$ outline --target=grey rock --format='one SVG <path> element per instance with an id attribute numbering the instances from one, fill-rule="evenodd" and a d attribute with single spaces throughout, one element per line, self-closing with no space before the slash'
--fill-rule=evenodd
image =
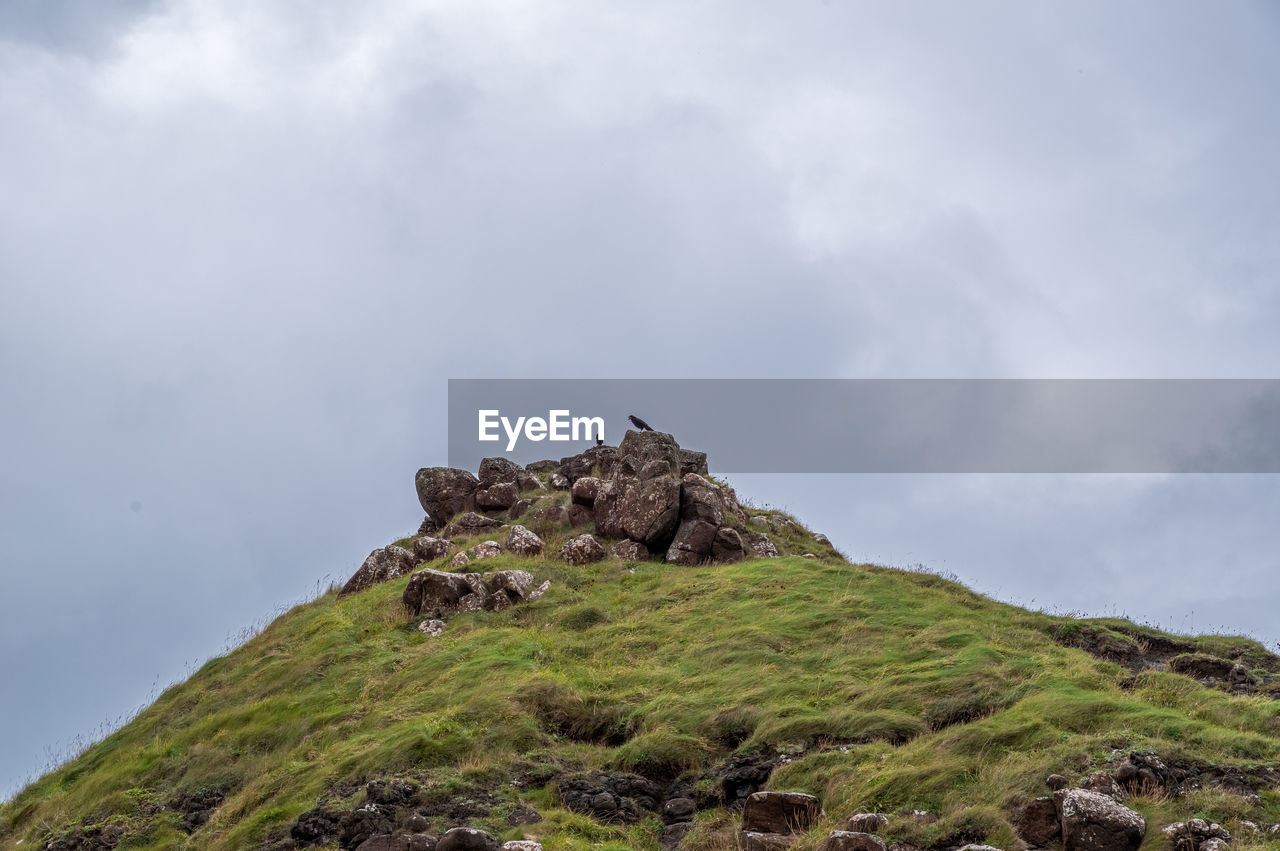
<path id="1" fill-rule="evenodd" d="M 628 540 L 622 540 L 611 546 L 609 551 L 611 556 L 626 561 L 644 561 L 648 559 L 650 554 L 647 548 L 640 542 Z"/>
<path id="2" fill-rule="evenodd" d="M 523 525 L 513 525 L 509 531 L 504 543 L 504 548 L 509 552 L 524 556 L 537 556 L 543 551 L 545 544 L 542 539 Z"/>
<path id="3" fill-rule="evenodd" d="M 1141 845 L 1146 829 L 1145 820 L 1137 813 L 1104 794 L 1086 789 L 1065 789 L 1055 792 L 1054 799 L 1062 829 L 1063 851 L 1131 851 Z"/>
<path id="4" fill-rule="evenodd" d="M 567 540 L 561 549 L 561 560 L 571 565 L 583 565 L 602 560 L 605 556 L 605 550 L 591 534 L 583 534 Z"/>
<path id="5" fill-rule="evenodd" d="M 709 560 L 718 529 L 710 522 L 693 519 L 682 521 L 666 554 L 666 560 L 669 564 L 684 565 L 697 565 Z"/>
<path id="6" fill-rule="evenodd" d="M 1043 847 L 1056 840 L 1060 833 L 1060 825 L 1056 805 L 1051 797 L 1039 797 L 1026 803 L 1019 812 L 1015 820 L 1015 826 L 1019 836 L 1033 847 Z"/>
<path id="7" fill-rule="evenodd" d="M 420 562 L 428 562 L 437 560 L 445 557 L 452 551 L 455 545 L 446 539 L 424 535 L 415 538 L 413 545 L 413 556 Z"/>
<path id="8" fill-rule="evenodd" d="M 485 487 L 500 483 L 516 483 L 525 472 L 525 468 L 503 457 L 483 458 L 479 466 L 478 477 L 479 484 Z"/>
<path id="9" fill-rule="evenodd" d="M 468 471 L 445 467 L 420 468 L 415 477 L 415 486 L 421 506 L 437 524 L 447 523 L 454 515 L 473 508 L 475 491 L 479 488 L 479 480 Z"/>
<path id="10" fill-rule="evenodd" d="M 474 496 L 475 506 L 483 510 L 504 510 L 510 508 L 519 498 L 519 487 L 513 482 L 502 482 L 478 489 Z"/>
<path id="11" fill-rule="evenodd" d="M 411 572 L 416 562 L 413 553 L 399 546 L 392 545 L 373 550 L 361 566 L 342 588 L 339 596 L 359 592 L 382 582 L 397 578 Z"/>

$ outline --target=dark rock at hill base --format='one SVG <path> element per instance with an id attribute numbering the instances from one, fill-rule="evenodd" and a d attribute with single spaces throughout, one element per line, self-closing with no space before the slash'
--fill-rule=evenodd
<path id="1" fill-rule="evenodd" d="M 433 835 L 418 832 L 410 833 L 383 834 L 372 836 L 357 847 L 355 851 L 435 851 L 438 847 L 438 838 Z"/>
<path id="2" fill-rule="evenodd" d="M 1015 827 L 1020 837 L 1032 847 L 1042 847 L 1057 839 L 1061 830 L 1056 806 L 1052 797 L 1039 797 L 1025 804 L 1015 820 Z"/>
<path id="3" fill-rule="evenodd" d="M 445 467 L 420 468 L 415 477 L 415 485 L 420 504 L 434 522 L 440 525 L 447 523 L 454 515 L 474 508 L 474 495 L 480 484 L 479 479 L 468 471 Z"/>
<path id="4" fill-rule="evenodd" d="M 399 546 L 392 545 L 373 550 L 340 592 L 340 596 L 362 591 L 376 584 L 396 578 L 411 572 L 417 561 L 413 553 Z"/>
<path id="5" fill-rule="evenodd" d="M 459 827 L 447 831 L 440 839 L 436 847 L 436 851 L 500 851 L 501 846 L 497 838 L 487 832 L 473 828 Z"/>
<path id="6" fill-rule="evenodd" d="M 354 811 L 343 814 L 339 824 L 339 846 L 343 849 L 354 849 L 373 836 L 380 834 L 389 834 L 394 828 L 395 809 L 371 802 Z"/>
<path id="7" fill-rule="evenodd" d="M 777 791 L 760 791 L 749 796 L 744 807 L 742 829 L 751 832 L 781 834 L 798 834 L 806 832 L 816 823 L 822 812 L 821 803 L 815 796 L 804 793 Z"/>
<path id="8" fill-rule="evenodd" d="M 589 815 L 610 823 L 632 824 L 652 814 L 657 810 L 661 792 L 656 784 L 640 776 L 624 773 L 599 771 L 569 776 L 557 782 L 557 792 L 567 808 L 573 811 Z"/>
<path id="9" fill-rule="evenodd" d="M 318 807 L 301 814 L 291 828 L 290 834 L 293 839 L 304 844 L 323 844 L 332 840 L 337 837 L 342 814 L 323 807 Z"/>

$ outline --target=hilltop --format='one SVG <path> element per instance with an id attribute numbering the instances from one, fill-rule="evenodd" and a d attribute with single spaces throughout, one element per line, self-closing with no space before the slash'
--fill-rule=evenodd
<path id="1" fill-rule="evenodd" d="M 426 517 L 416 533 L 378 546 L 346 584 L 284 614 L 236 651 L 210 661 L 119 730 L 23 790 L 0 809 L 0 846 L 7 848 L 414 849 L 509 848 L 584 849 L 958 849 L 979 843 L 1002 849 L 1257 848 L 1280 847 L 1280 659 L 1245 638 L 1175 636 L 1119 619 L 1066 619 L 997 602 L 935 575 L 848 562 L 825 538 L 785 513 L 753 507 L 708 472 L 707 458 L 656 432 L 629 432 L 620 445 L 525 467 L 487 458 L 477 472 L 426 467 L 414 479 Z"/>

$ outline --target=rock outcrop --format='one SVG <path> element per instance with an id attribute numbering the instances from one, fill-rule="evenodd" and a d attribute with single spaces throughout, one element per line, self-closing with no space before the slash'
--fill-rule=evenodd
<path id="1" fill-rule="evenodd" d="M 538 599 L 547 589 L 548 583 L 535 587 L 536 580 L 533 574 L 519 570 L 507 570 L 481 574 L 473 573 L 453 573 L 424 568 L 413 574 L 402 596 L 404 607 L 414 616 L 425 613 L 457 611 L 501 610 L 520 603 Z"/>

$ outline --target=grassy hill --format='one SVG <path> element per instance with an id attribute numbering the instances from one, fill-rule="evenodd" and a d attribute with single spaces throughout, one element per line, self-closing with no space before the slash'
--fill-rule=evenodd
<path id="1" fill-rule="evenodd" d="M 504 555 L 485 562 L 484 570 L 519 567 L 553 583 L 544 598 L 505 611 L 453 614 L 443 635 L 424 636 L 401 606 L 407 576 L 343 598 L 333 592 L 291 610 L 230 655 L 210 661 L 124 727 L 25 789 L 0 809 L 0 848 L 288 848 L 290 828 L 307 810 L 352 810 L 366 799 L 369 780 L 411 780 L 410 803 L 437 832 L 453 823 L 485 828 L 504 839 L 537 838 L 549 849 L 658 849 L 660 817 L 616 825 L 567 809 L 556 790 L 563 779 L 594 770 L 636 773 L 665 788 L 681 782 L 701 803 L 686 849 L 734 849 L 739 814 L 724 804 L 724 776 L 736 766 L 765 762 L 775 767 L 765 786 L 820 795 L 827 817 L 795 847 L 809 849 L 856 811 L 890 812 L 886 838 L 937 849 L 980 840 L 1007 850 L 1020 847 L 1012 821 L 1021 803 L 1046 792 L 1043 779 L 1055 771 L 1076 780 L 1137 750 L 1201 771 L 1207 782 L 1180 795 L 1153 787 L 1127 801 L 1148 819 L 1147 847 L 1165 847 L 1158 826 L 1197 815 L 1224 823 L 1242 848 L 1277 847 L 1243 824 L 1280 822 L 1280 790 L 1267 784 L 1265 766 L 1280 763 L 1280 706 L 1261 684 L 1253 695 L 1233 695 L 1184 675 L 1123 663 L 1168 646 L 1241 662 L 1265 685 L 1277 661 L 1251 640 L 1173 638 L 1120 621 L 1068 620 L 991 601 L 939 576 L 848 563 L 800 530 L 797 548 L 821 554 L 692 567 L 612 560 L 581 567 Z M 931 825 L 898 813 L 926 809 L 942 817 Z"/>

